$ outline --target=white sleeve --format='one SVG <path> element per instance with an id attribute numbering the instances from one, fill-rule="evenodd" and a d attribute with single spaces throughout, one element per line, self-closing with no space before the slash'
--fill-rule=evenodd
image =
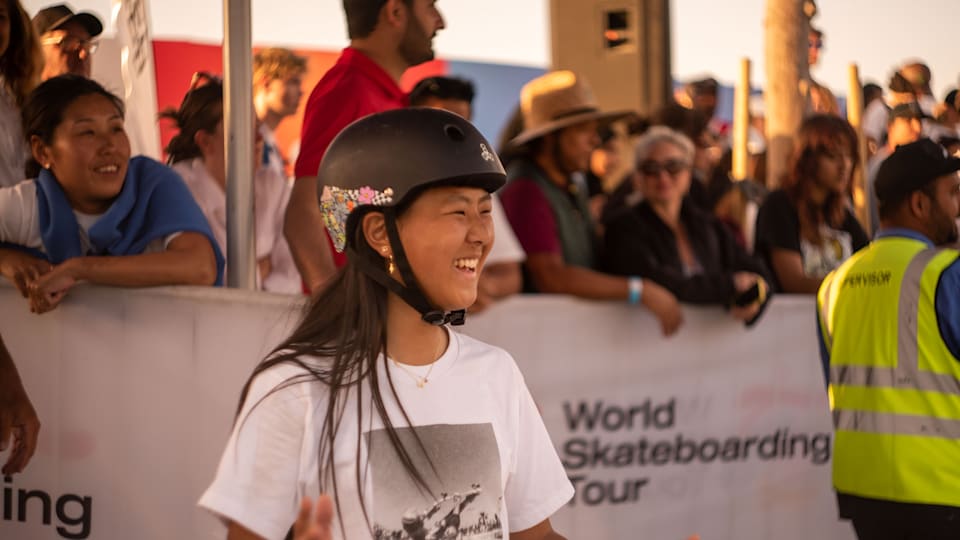
<path id="1" fill-rule="evenodd" d="M 6 242 L 32 248 L 40 248 L 43 242 L 40 235 L 37 211 L 36 184 L 31 179 L 10 187 L 0 188 L 0 242 Z"/>
<path id="2" fill-rule="evenodd" d="M 514 461 L 511 465 L 511 473 L 506 486 L 505 495 L 510 532 L 521 531 L 532 527 L 549 518 L 573 497 L 574 489 L 567 476 L 532 397 L 515 363 L 511 357 L 515 374 L 515 393 L 518 403 L 518 420 Z"/>
<path id="3" fill-rule="evenodd" d="M 495 237 L 493 245 L 486 261 L 487 265 L 502 263 L 520 263 L 524 261 L 526 256 L 506 216 L 498 197 L 494 194 L 493 199 L 492 215 Z"/>
<path id="4" fill-rule="evenodd" d="M 222 457 L 214 480 L 200 499 L 199 505 L 225 520 L 234 522 L 267 539 L 283 539 L 295 520 L 303 490 L 300 479 L 303 442 L 311 405 L 307 386 L 311 383 L 299 383 L 275 391 L 277 386 L 296 373 L 290 366 L 279 366 L 258 375 L 253 382 Z"/>
<path id="5" fill-rule="evenodd" d="M 885 105 L 881 102 L 870 103 L 863 115 L 862 128 L 863 132 L 869 137 L 878 142 L 882 140 L 886 130 L 889 113 Z"/>
<path id="6" fill-rule="evenodd" d="M 260 166 L 255 174 L 254 179 L 255 247 L 257 260 L 270 256 L 275 246 L 277 217 L 285 188 L 285 182 L 283 178 L 277 175 L 273 169 L 267 166 Z"/>

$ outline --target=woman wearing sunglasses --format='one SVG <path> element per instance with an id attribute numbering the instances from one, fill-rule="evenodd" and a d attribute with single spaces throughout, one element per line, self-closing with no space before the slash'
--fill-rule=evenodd
<path id="1" fill-rule="evenodd" d="M 636 148 L 637 171 L 633 179 L 644 200 L 613 218 L 607 227 L 605 238 L 606 267 L 609 272 L 622 275 L 639 275 L 657 282 L 675 295 L 682 303 L 721 305 L 729 309 L 732 316 L 747 323 L 756 320 L 768 298 L 766 270 L 760 261 L 749 256 L 716 218 L 696 207 L 687 195 L 691 184 L 691 169 L 695 149 L 689 138 L 667 127 L 657 126 L 650 129 L 638 142 Z"/>

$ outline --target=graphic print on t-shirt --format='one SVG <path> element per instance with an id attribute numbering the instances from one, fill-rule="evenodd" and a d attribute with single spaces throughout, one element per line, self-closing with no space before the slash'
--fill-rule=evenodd
<path id="1" fill-rule="evenodd" d="M 801 251 L 804 274 L 808 277 L 822 279 L 853 254 L 853 242 L 850 233 L 826 227 L 821 227 L 822 244 L 817 246 L 804 239 L 801 239 Z"/>
<path id="2" fill-rule="evenodd" d="M 482 540 L 504 538 L 500 512 L 502 497 L 499 453 L 492 424 L 446 425 L 416 426 L 416 431 L 432 463 L 433 469 L 416 442 L 412 428 L 397 428 L 397 433 L 417 469 L 429 486 L 432 494 L 420 489 L 406 472 L 384 429 L 367 433 L 371 473 L 373 482 L 372 513 L 375 540 Z"/>

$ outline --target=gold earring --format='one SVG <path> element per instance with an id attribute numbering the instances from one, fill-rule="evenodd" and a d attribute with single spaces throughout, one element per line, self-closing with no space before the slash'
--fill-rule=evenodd
<path id="1" fill-rule="evenodd" d="M 395 272 L 396 268 L 392 254 L 388 256 L 388 264 L 387 268 L 388 274 L 392 274 L 391 275 Z"/>

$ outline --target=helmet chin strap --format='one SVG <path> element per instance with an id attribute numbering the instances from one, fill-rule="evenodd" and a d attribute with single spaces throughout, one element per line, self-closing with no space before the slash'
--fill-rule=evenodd
<path id="1" fill-rule="evenodd" d="M 348 247 L 349 257 L 356 262 L 361 270 L 372 279 L 394 293 L 421 314 L 422 321 L 437 326 L 448 324 L 456 326 L 463 325 L 465 321 L 465 310 L 458 310 L 445 312 L 432 306 L 419 286 L 406 257 L 396 226 L 396 215 L 393 207 L 382 208 L 385 219 L 385 223 L 394 258 L 394 262 L 403 280 L 403 285 L 392 277 L 382 266 L 358 255 L 352 247 Z"/>

